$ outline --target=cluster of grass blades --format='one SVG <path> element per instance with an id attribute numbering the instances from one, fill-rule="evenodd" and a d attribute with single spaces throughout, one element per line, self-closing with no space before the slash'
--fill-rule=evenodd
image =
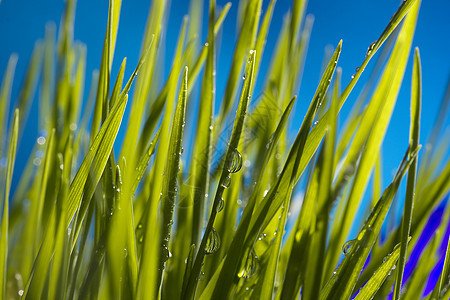
<path id="1" fill-rule="evenodd" d="M 435 208 L 440 205 L 450 189 L 450 162 L 446 157 L 446 141 L 439 142 L 437 138 L 442 128 L 450 93 L 446 95 L 431 136 L 423 150 L 419 144 L 421 101 L 421 62 L 418 48 L 414 51 L 411 87 L 411 115 L 409 144 L 392 182 L 381 192 L 381 148 L 406 70 L 421 0 L 404 0 L 376 41 L 360 56 L 365 59 L 341 92 L 341 70 L 338 64 L 342 41 L 328 59 L 320 82 L 305 114 L 295 140 L 289 143 L 287 123 L 294 105 L 312 25 L 312 19 L 304 16 L 306 0 L 293 0 L 292 10 L 285 19 L 259 99 L 252 98 L 276 0 L 271 0 L 265 12 L 261 15 L 262 0 L 241 1 L 239 7 L 239 32 L 224 93 L 221 97 L 219 113 L 215 115 L 216 37 L 230 8 L 229 3 L 219 11 L 213 0 L 209 3 L 207 41 L 199 43 L 202 0 L 192 0 L 190 13 L 182 22 L 170 75 L 159 89 L 157 60 L 161 50 L 161 33 L 168 7 L 166 0 L 152 2 L 144 38 L 141 58 L 130 78 L 123 84 L 126 62 L 124 58 L 116 78 L 111 72 L 122 0 L 110 0 L 108 19 L 99 70 L 94 73 L 88 100 L 83 101 L 86 57 L 85 45 L 72 40 L 75 0 L 68 0 L 56 41 L 54 27 L 48 26 L 44 41 L 36 44 L 20 95 L 14 104 L 15 115 L 8 117 L 11 89 L 17 57 L 12 54 L 4 75 L 0 92 L 1 180 L 3 203 L 0 238 L 0 298 L 5 299 L 305 299 L 359 299 L 386 298 L 393 292 L 393 299 L 418 299 L 438 257 L 438 247 L 443 241 L 450 214 L 450 205 L 446 207 L 441 223 L 411 273 L 405 276 L 405 265 Z M 23 129 L 39 81 L 39 136 L 25 169 L 13 174 L 20 179 L 14 193 L 10 194 L 17 144 L 24 135 Z M 364 88 L 374 92 L 361 94 L 341 131 L 337 132 L 338 114 L 370 61 L 380 49 L 385 55 L 380 55 L 372 76 L 380 81 L 369 80 Z M 390 217 L 388 212 L 405 176 L 407 180 L 402 221 L 380 242 L 381 225 Z M 450 251 L 447 246 L 444 265 L 436 284 L 426 299 L 449 299 Z M 297 185 L 304 190 L 300 213 L 291 215 Z M 185 142 L 184 126 L 194 123 L 191 141 Z M 127 105 L 131 106 L 128 124 L 121 124 Z M 367 212 L 364 225 L 355 221 L 361 212 Z M 121 125 L 126 133 L 123 141 L 116 139 Z M 189 109 L 198 111 L 197 120 L 190 119 Z M 372 195 L 367 190 L 371 177 L 374 184 Z M 353 228 L 361 229 L 356 236 L 350 237 Z M 134 84 L 134 91 L 129 100 L 128 93 Z M 183 152 L 186 143 L 191 150 Z M 191 92 L 199 85 L 199 93 Z"/>

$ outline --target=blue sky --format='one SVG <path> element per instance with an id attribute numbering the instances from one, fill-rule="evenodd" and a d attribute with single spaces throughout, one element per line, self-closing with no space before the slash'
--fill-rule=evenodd
<path id="1" fill-rule="evenodd" d="M 368 45 L 378 37 L 399 5 L 400 1 L 385 0 L 375 1 L 362 0 L 344 1 L 321 0 L 323 1 L 309 1 L 306 14 L 312 14 L 315 18 L 301 86 L 292 125 L 292 135 L 297 131 L 307 106 L 313 95 L 319 79 L 324 50 L 327 45 L 336 46 L 340 39 L 344 40 L 339 64 L 343 69 L 343 87 L 347 84 L 356 67 L 361 63 Z M 422 142 L 428 134 L 438 109 L 450 71 L 450 61 L 446 53 L 450 46 L 450 20 L 446 15 L 450 7 L 450 2 L 443 0 L 438 8 L 432 1 L 423 1 L 420 13 L 413 45 L 420 48 L 423 70 L 423 104 L 421 138 Z M 0 73 L 3 74 L 10 54 L 14 52 L 19 55 L 12 95 L 14 99 L 17 95 L 35 41 L 44 36 L 45 25 L 48 20 L 58 24 L 64 8 L 64 0 L 21 1 L 3 0 L 0 5 Z M 106 25 L 108 1 L 96 1 L 78 0 L 75 21 L 74 38 L 87 44 L 86 90 L 88 88 L 92 70 L 98 68 Z M 151 1 L 123 1 L 113 70 L 113 74 L 117 73 L 118 67 L 123 57 L 128 57 L 126 76 L 130 74 L 137 62 L 140 51 L 142 38 Z M 411 63 L 409 63 L 403 84 L 383 148 L 384 169 L 386 174 L 386 184 L 403 155 L 408 140 Z M 231 11 L 224 23 L 217 65 L 217 102 L 221 99 L 232 56 L 226 54 L 231 52 L 234 48 L 238 1 L 232 1 Z M 182 18 L 188 11 L 187 1 L 172 0 L 166 35 L 165 72 L 169 68 Z M 261 74 L 255 90 L 256 95 L 261 89 L 262 76 L 269 64 L 271 54 L 282 23 L 283 15 L 290 9 L 291 1 L 278 0 L 275 9 L 262 64 Z M 29 134 L 30 139 L 22 139 L 24 151 L 19 156 L 18 166 L 26 157 L 26 151 L 37 135 L 37 130 L 30 129 Z M 344 120 L 362 84 L 358 84 L 341 113 L 341 121 Z M 373 61 L 361 78 L 360 83 L 367 80 Z M 227 1 L 217 0 L 218 7 L 223 7 Z M 263 0 L 263 12 L 270 1 Z"/>

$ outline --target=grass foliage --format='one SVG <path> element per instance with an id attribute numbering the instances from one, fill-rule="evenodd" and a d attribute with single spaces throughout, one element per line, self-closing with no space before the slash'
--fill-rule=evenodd
<path id="1" fill-rule="evenodd" d="M 392 291 L 394 299 L 418 299 L 438 257 L 438 248 L 444 238 L 450 212 L 447 206 L 439 227 L 410 275 L 405 276 L 405 265 L 432 213 L 449 191 L 450 163 L 445 157 L 446 145 L 437 141 L 449 99 L 444 100 L 432 134 L 423 150 L 419 144 L 421 104 L 421 62 L 418 48 L 414 52 L 411 91 L 411 116 L 409 144 L 404 146 L 405 154 L 391 183 L 382 192 L 381 149 L 401 85 L 410 83 L 404 79 L 421 0 L 404 0 L 375 42 L 370 45 L 360 66 L 341 92 L 341 69 L 338 65 L 342 40 L 325 60 L 322 77 L 302 121 L 293 120 L 300 128 L 292 144 L 288 138 L 288 125 L 301 77 L 313 19 L 305 15 L 306 0 L 293 0 L 292 9 L 286 17 L 258 98 L 252 97 L 276 0 L 272 0 L 262 15 L 262 0 L 240 0 L 237 37 L 224 94 L 216 95 L 216 39 L 231 4 L 217 10 L 215 0 L 209 2 L 207 41 L 200 41 L 203 0 L 192 0 L 189 14 L 182 23 L 169 76 L 161 83 L 158 59 L 163 53 L 161 36 L 168 8 L 166 1 L 153 1 L 145 31 L 141 57 L 130 78 L 124 84 L 125 58 L 117 74 L 111 74 L 121 6 L 121 0 L 110 0 L 107 24 L 99 70 L 94 72 L 88 100 L 84 101 L 86 50 L 82 43 L 73 41 L 75 1 L 68 0 L 57 37 L 55 27 L 48 25 L 45 40 L 37 42 L 18 98 L 12 103 L 10 96 L 17 56 L 12 54 L 4 74 L 0 94 L 0 124 L 3 164 L 1 175 L 3 204 L 0 239 L 0 298 L 6 299 L 299 299 L 359 299 L 386 298 Z M 39 136 L 25 168 L 13 174 L 20 179 L 14 194 L 10 193 L 18 140 L 25 137 L 23 129 L 39 81 Z M 341 131 L 337 131 L 338 115 L 366 67 L 377 52 L 382 52 L 371 75 Z M 392 227 L 384 241 L 380 242 L 381 225 L 393 218 L 389 211 L 405 176 L 406 194 L 401 223 Z M 447 246 L 443 271 L 428 299 L 449 299 L 450 251 Z M 296 212 L 299 190 L 303 192 L 300 210 Z M 10 101 L 16 111 L 8 122 Z M 366 221 L 360 225 L 357 217 L 365 212 Z M 123 141 L 116 138 L 121 127 L 125 134 Z M 122 123 L 126 110 L 130 113 L 127 124 Z M 191 135 L 184 130 L 186 122 L 193 129 Z M 220 99 L 220 108 L 215 110 L 216 97 Z M 360 232 L 351 237 L 351 230 L 357 228 Z"/>

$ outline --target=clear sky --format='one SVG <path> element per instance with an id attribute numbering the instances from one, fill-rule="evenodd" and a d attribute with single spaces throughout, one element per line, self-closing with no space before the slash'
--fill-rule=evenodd
<path id="1" fill-rule="evenodd" d="M 378 37 L 399 5 L 401 1 L 385 0 L 374 1 L 362 0 L 338 1 L 332 0 L 308 1 L 307 14 L 312 14 L 315 18 L 296 110 L 292 123 L 292 135 L 296 132 L 318 83 L 324 50 L 327 45 L 335 46 L 343 38 L 343 47 L 339 63 L 343 70 L 343 87 L 347 84 L 356 67 L 362 62 L 368 45 Z M 428 134 L 432 123 L 435 118 L 450 72 L 450 60 L 446 51 L 450 48 L 450 19 L 447 14 L 450 10 L 450 1 L 423 1 L 422 3 L 413 46 L 419 46 L 421 54 L 423 71 L 422 142 Z M 23 1 L 1 0 L 0 8 L 0 75 L 4 72 L 10 54 L 16 52 L 19 56 L 12 96 L 16 97 L 35 41 L 44 36 L 45 25 L 48 20 L 58 24 L 64 8 L 64 1 L 60 0 Z M 89 85 L 92 70 L 98 68 L 106 26 L 108 1 L 77 0 L 74 38 L 87 44 L 86 91 Z M 123 57 L 128 57 L 126 76 L 130 74 L 137 62 L 140 51 L 142 38 L 151 1 L 123 1 L 113 71 L 114 76 Z M 386 174 L 386 184 L 402 157 L 408 141 L 411 63 L 409 63 L 403 84 L 383 148 L 384 169 Z M 231 55 L 225 55 L 234 49 L 237 10 L 239 1 L 232 1 L 232 7 L 224 23 L 217 65 L 217 102 L 221 99 L 230 64 Z M 166 75 L 172 59 L 176 37 L 178 33 L 183 15 L 188 13 L 188 1 L 172 0 L 166 35 Z M 275 9 L 262 64 L 261 72 L 255 91 L 256 96 L 260 90 L 263 74 L 270 63 L 270 56 L 282 23 L 283 15 L 290 9 L 291 1 L 278 0 Z M 373 59 L 341 113 L 341 121 L 351 107 L 359 90 L 374 64 Z M 32 127 L 28 137 L 22 140 L 23 151 L 19 154 L 18 168 L 25 158 L 25 154 L 37 135 L 37 130 Z M 218 7 L 223 7 L 227 1 L 217 0 Z M 263 0 L 263 12 L 270 1 Z M 206 27 L 203 34 L 205 39 Z"/>

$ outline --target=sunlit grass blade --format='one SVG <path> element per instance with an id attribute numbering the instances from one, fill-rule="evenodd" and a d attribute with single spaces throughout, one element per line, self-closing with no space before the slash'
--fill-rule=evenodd
<path id="1" fill-rule="evenodd" d="M 255 59 L 256 54 L 254 50 L 250 50 L 246 65 L 245 74 L 245 79 L 239 104 L 234 123 L 231 137 L 228 146 L 222 172 L 220 178 L 209 218 L 203 237 L 192 268 L 186 288 L 182 293 L 182 299 L 193 299 L 195 294 L 203 260 L 206 253 L 206 245 L 213 228 L 214 221 L 217 214 L 217 208 L 221 200 L 225 188 L 229 186 L 231 172 L 231 168 L 233 161 L 238 159 L 237 147 L 240 140 L 245 117 L 251 97 L 253 86 L 253 82 Z"/>
<path id="2" fill-rule="evenodd" d="M 214 109 L 215 93 L 215 39 L 213 26 L 215 18 L 215 0 L 210 0 L 209 17 L 208 52 L 200 99 L 200 106 L 197 126 L 196 139 L 192 158 L 190 184 L 192 187 L 190 196 L 188 206 L 193 205 L 192 218 L 192 236 L 190 244 L 200 245 L 202 232 L 204 223 L 205 205 L 206 199 L 205 194 L 208 194 L 210 177 L 210 167 L 212 151 L 212 130 Z"/>
<path id="3" fill-rule="evenodd" d="M 315 219 L 311 224 L 311 234 L 306 263 L 304 285 L 302 294 L 307 298 L 312 297 L 319 294 L 324 271 L 323 264 L 325 258 L 329 215 L 332 207 L 332 178 L 334 171 L 334 161 L 337 125 L 338 97 L 340 90 L 341 70 L 339 67 L 336 72 L 336 78 L 333 91 L 332 100 L 330 107 L 331 118 L 329 119 L 330 123 L 325 138 L 323 148 L 321 155 L 318 159 L 320 163 L 316 168 L 320 168 L 319 172 L 320 176 L 318 196 L 314 214 Z"/>
<path id="4" fill-rule="evenodd" d="M 306 115 L 295 141 L 290 151 L 287 159 L 282 171 L 274 185 L 268 192 L 252 214 L 254 206 L 250 206 L 249 215 L 244 214 L 238 228 L 249 227 L 244 242 L 236 239 L 240 236 L 236 234 L 232 246 L 237 253 L 233 254 L 229 252 L 224 263 L 225 268 L 221 270 L 221 273 L 216 286 L 212 297 L 219 297 L 231 292 L 230 290 L 233 283 L 232 279 L 238 272 L 239 263 L 244 259 L 244 254 L 249 252 L 260 233 L 269 224 L 273 217 L 279 209 L 286 197 L 290 199 L 293 187 L 296 180 L 296 176 L 297 168 L 301 158 L 306 139 L 310 130 L 313 120 L 319 106 L 322 101 L 334 73 L 341 48 L 341 42 L 340 42 L 320 82 Z M 203 293 L 202 297 L 208 295 Z"/>
<path id="5" fill-rule="evenodd" d="M 148 147 L 144 154 L 141 158 L 136 168 L 135 179 L 134 179 L 130 194 L 133 196 L 143 176 L 148 165 L 150 159 L 153 154 L 154 154 L 157 142 L 158 142 L 160 136 L 160 132 L 158 129 L 158 131 Z"/>
<path id="6" fill-rule="evenodd" d="M 146 202 L 145 210 L 137 226 L 143 227 L 142 257 L 141 257 L 137 288 L 137 298 L 142 298 L 148 295 L 157 296 L 159 291 L 159 285 L 156 285 L 159 275 L 158 268 L 159 264 L 160 246 L 160 242 L 154 242 L 160 240 L 160 221 L 158 217 L 159 213 L 158 211 L 161 198 L 161 194 L 163 183 L 163 176 L 168 156 L 170 129 L 171 122 L 176 100 L 176 94 L 179 75 L 182 65 L 182 50 L 184 46 L 187 22 L 187 18 L 184 18 L 178 39 L 171 74 L 168 80 L 168 92 L 165 107 L 165 111 L 162 122 L 160 126 L 161 137 L 158 143 L 151 175 L 152 179 L 148 186 L 145 186 L 146 192 L 143 196 Z"/>
<path id="7" fill-rule="evenodd" d="M 2 219 L 1 225 L 0 248 L 0 296 L 5 300 L 6 292 L 6 282 L 7 268 L 8 246 L 8 236 L 9 214 L 9 208 L 10 192 L 11 184 L 15 161 L 17 144 L 19 127 L 19 111 L 20 110 L 16 109 L 12 125 L 7 160 L 6 179 L 5 194 Z"/>
<path id="8" fill-rule="evenodd" d="M 394 249 L 392 253 L 389 254 L 386 259 L 369 280 L 361 289 L 357 295 L 354 299 L 357 300 L 369 300 L 373 298 L 378 290 L 381 286 L 385 279 L 391 274 L 392 270 L 396 268 L 396 263 L 399 257 L 400 253 L 400 245 L 397 245 Z"/>
<path id="9" fill-rule="evenodd" d="M 352 184 L 350 194 L 345 206 L 344 212 L 336 218 L 331 231 L 332 237 L 329 248 L 326 265 L 327 272 L 333 270 L 339 258 L 339 250 L 347 238 L 360 203 L 369 179 L 391 118 L 403 78 L 413 37 L 420 3 L 418 2 L 405 19 L 403 26 L 398 36 L 396 44 L 381 79 L 363 116 L 361 122 L 345 160 L 343 168 L 353 165 L 359 158 L 359 162 L 355 177 Z M 344 172 L 340 172 L 338 182 L 344 177 Z"/>
<path id="10" fill-rule="evenodd" d="M 248 49 L 255 49 L 256 35 L 257 29 L 259 24 L 260 14 L 262 4 L 262 0 L 251 0 L 246 3 L 244 20 L 243 25 L 240 30 L 239 36 L 233 54 L 230 72 L 228 77 L 224 95 L 221 104 L 220 112 L 218 119 L 219 124 L 215 126 L 219 132 L 234 102 L 236 95 L 239 81 L 242 76 L 242 66 Z M 255 74 L 258 72 L 255 69 Z"/>
<path id="11" fill-rule="evenodd" d="M 417 157 L 408 170 L 407 190 L 406 194 L 402 224 L 400 255 L 399 263 L 396 280 L 393 299 L 399 299 L 400 297 L 404 269 L 406 262 L 407 247 L 409 238 L 412 214 L 414 203 L 415 187 L 417 163 Z M 421 65 L 419 51 L 416 47 L 415 53 L 412 80 L 411 105 L 410 145 L 413 150 L 418 147 L 419 140 L 421 105 Z"/>
<path id="12" fill-rule="evenodd" d="M 253 210 L 256 204 L 256 198 L 262 191 L 262 179 L 264 176 L 266 168 L 274 152 L 281 135 L 281 134 L 285 127 L 289 116 L 296 99 L 296 97 L 294 97 L 286 108 L 281 118 L 275 131 L 266 146 L 267 151 L 265 154 L 260 172 L 258 176 L 257 184 L 255 188 L 255 191 L 251 196 L 245 209 L 240 223 L 233 238 L 232 244 L 231 244 L 226 257 L 236 257 L 242 250 L 242 246 L 241 241 L 244 239 L 247 232 L 247 227 L 250 221 Z M 221 263 L 210 280 L 206 289 L 201 295 L 201 299 L 209 299 L 213 292 L 223 266 L 226 259 L 223 259 Z"/>
<path id="13" fill-rule="evenodd" d="M 128 92 L 135 77 L 143 62 L 143 56 L 136 67 L 120 96 L 118 101 L 113 108 L 105 120 L 100 130 L 93 140 L 89 150 L 79 168 L 71 184 L 68 199 L 68 203 L 66 219 L 66 226 L 69 226 L 75 213 L 79 208 L 84 189 L 88 176 L 92 176 L 92 183 L 97 184 L 100 178 L 109 156 L 121 123 L 128 97 Z M 83 218 L 88 205 L 85 202 L 83 211 L 77 213 Z M 94 190 L 91 190 L 89 195 L 85 195 L 89 202 Z M 96 174 L 89 174 L 91 167 Z M 77 235 L 80 228 L 75 228 Z M 91 165 L 95 162 L 95 166 Z"/>
<path id="14" fill-rule="evenodd" d="M 371 59 L 394 30 L 400 23 L 416 0 L 408 0 L 403 2 L 392 18 L 387 26 L 374 45 L 369 47 L 370 51 L 368 51 L 366 56 L 358 71 L 354 75 L 352 79 L 341 94 L 339 98 L 339 111 L 345 102 Z M 330 117 L 328 113 L 325 113 L 323 117 L 321 118 L 313 129 L 307 140 L 303 157 L 299 167 L 298 178 L 304 170 L 317 149 L 325 133 L 327 123 L 326 119 Z"/>
<path id="15" fill-rule="evenodd" d="M 382 196 L 376 205 L 356 238 L 345 243 L 342 248 L 345 255 L 344 259 L 339 266 L 333 273 L 331 277 L 321 291 L 320 299 L 346 299 L 351 297 L 357 281 L 366 260 L 374 244 L 377 239 L 383 222 L 386 216 L 393 199 L 399 187 L 401 181 L 406 171 L 416 156 L 419 149 L 412 149 L 412 152 L 408 149 L 402 161 L 395 177 L 391 184 L 385 190 Z"/>
<path id="16" fill-rule="evenodd" d="M 157 282 L 157 286 L 159 288 L 166 261 L 170 258 L 169 244 L 173 220 L 173 215 L 175 203 L 175 199 L 177 192 L 177 184 L 181 152 L 182 152 L 182 143 L 185 120 L 185 113 L 187 97 L 188 75 L 188 68 L 185 66 L 183 77 L 183 79 L 175 111 L 174 119 L 172 123 L 166 167 L 165 168 L 165 175 L 162 187 L 161 204 L 161 211 L 160 216 L 162 224 L 160 243 L 160 252 Z"/>

